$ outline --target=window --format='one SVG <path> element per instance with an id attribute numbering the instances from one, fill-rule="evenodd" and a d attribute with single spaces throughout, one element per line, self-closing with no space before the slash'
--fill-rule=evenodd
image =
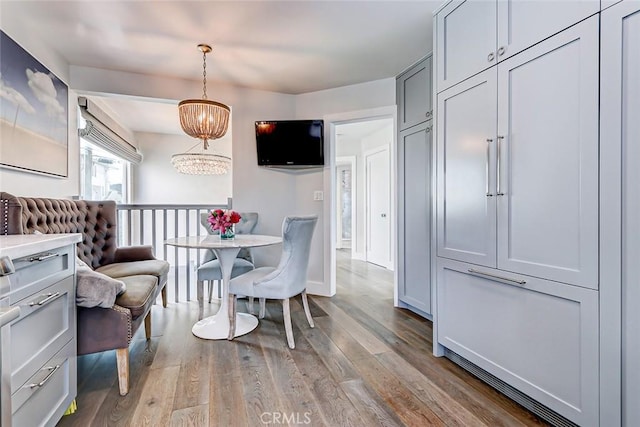
<path id="1" fill-rule="evenodd" d="M 119 203 L 128 203 L 129 199 L 129 194 L 128 187 L 130 172 L 130 162 L 118 157 L 90 142 L 83 138 L 80 138 L 80 157 L 81 193 L 82 199 L 89 200 L 114 200 Z"/>

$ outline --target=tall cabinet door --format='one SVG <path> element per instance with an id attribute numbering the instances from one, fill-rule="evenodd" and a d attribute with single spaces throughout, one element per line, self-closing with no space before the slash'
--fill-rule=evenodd
<path id="1" fill-rule="evenodd" d="M 604 267 L 610 270 L 621 269 L 617 274 L 611 274 L 603 279 L 601 291 L 601 307 L 610 316 L 600 318 L 607 331 L 616 331 L 616 308 L 621 309 L 622 367 L 622 406 L 622 422 L 618 421 L 619 426 L 640 426 L 640 309 L 640 98 L 640 1 L 623 1 L 603 11 L 601 37 L 601 71 L 602 99 L 601 120 L 603 192 L 609 204 L 603 205 L 608 233 L 602 236 L 608 250 L 606 256 L 617 250 L 608 261 L 606 257 Z M 618 338 L 612 332 L 606 335 L 602 331 L 600 339 L 611 345 L 609 337 Z M 606 361 L 602 360 L 601 366 L 606 369 Z M 610 376 L 615 376 L 615 372 L 608 372 Z"/>
<path id="2" fill-rule="evenodd" d="M 550 36 L 563 30 L 600 11 L 600 0 L 544 1 L 499 0 L 497 4 L 497 47 L 496 55 L 499 62 L 541 41 Z"/>
<path id="3" fill-rule="evenodd" d="M 398 258 L 400 265 L 398 271 L 398 298 L 402 301 L 427 313 L 431 314 L 431 241 L 430 237 L 431 220 L 430 216 L 431 208 L 431 193 L 432 171 L 431 164 L 432 141 L 431 122 L 427 122 L 400 133 L 398 144 L 398 187 L 405 190 L 398 193 L 399 213 L 400 217 L 398 235 L 399 235 Z"/>
<path id="4" fill-rule="evenodd" d="M 454 1 L 446 5 L 438 14 L 436 18 L 436 31 L 438 35 L 436 49 L 437 61 L 437 87 L 440 91 L 495 64 L 496 60 L 496 1 L 466 0 L 464 1 Z"/>
<path id="5" fill-rule="evenodd" d="M 498 65 L 498 136 L 497 153 L 499 182 L 498 195 L 498 268 L 505 270 L 596 289 L 598 285 L 598 151 L 599 23 L 597 15 Z"/>
<path id="6" fill-rule="evenodd" d="M 496 67 L 479 74 L 437 95 L 438 106 L 437 125 L 437 255 L 495 268 L 496 256 L 496 210 L 494 153 L 496 142 Z"/>

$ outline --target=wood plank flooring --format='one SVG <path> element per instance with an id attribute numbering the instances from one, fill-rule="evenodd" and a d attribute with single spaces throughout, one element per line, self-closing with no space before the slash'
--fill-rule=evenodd
<path id="1" fill-rule="evenodd" d="M 296 350 L 287 348 L 280 302 L 267 302 L 267 314 L 256 330 L 231 342 L 202 340 L 191 335 L 191 327 L 197 320 L 197 302 L 170 303 L 166 310 L 159 304 L 152 308 L 152 338 L 147 343 L 142 330 L 135 336 L 131 348 L 131 390 L 125 398 L 119 395 L 114 351 L 78 357 L 78 412 L 64 417 L 57 426 L 255 426 L 274 425 L 349 426 L 535 426 L 547 425 L 534 415 L 446 359 L 432 356 L 432 323 L 406 310 L 393 308 L 392 272 L 361 261 L 351 261 L 340 252 L 338 266 L 338 294 L 332 298 L 308 297 L 316 328 L 309 328 L 299 297 L 292 301 L 291 308 Z M 205 315 L 214 314 L 219 306 L 205 303 Z M 247 310 L 242 299 L 238 303 L 239 311 Z"/>

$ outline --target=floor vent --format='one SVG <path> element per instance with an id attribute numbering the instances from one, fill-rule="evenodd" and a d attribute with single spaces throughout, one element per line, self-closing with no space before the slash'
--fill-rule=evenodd
<path id="1" fill-rule="evenodd" d="M 478 378 L 508 397 L 554 426 L 559 427 L 578 427 L 578 425 L 552 410 L 529 397 L 513 387 L 449 349 L 445 349 L 445 357 L 463 368 Z"/>

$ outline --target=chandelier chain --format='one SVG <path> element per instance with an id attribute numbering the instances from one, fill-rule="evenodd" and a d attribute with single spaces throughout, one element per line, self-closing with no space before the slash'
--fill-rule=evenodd
<path id="1" fill-rule="evenodd" d="M 203 54 L 203 99 L 207 99 L 207 95 L 206 78 L 206 51 L 204 51 Z"/>

